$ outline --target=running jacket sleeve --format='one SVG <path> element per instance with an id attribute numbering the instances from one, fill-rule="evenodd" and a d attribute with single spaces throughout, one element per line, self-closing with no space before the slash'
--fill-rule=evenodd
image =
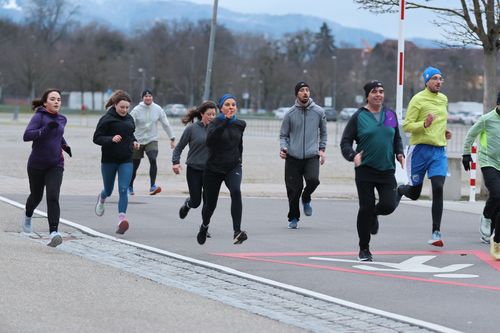
<path id="1" fill-rule="evenodd" d="M 287 113 L 285 115 L 281 125 L 280 132 L 280 150 L 284 149 L 288 150 L 289 146 L 290 136 L 289 138 L 290 132 L 290 118 Z"/>
<path id="2" fill-rule="evenodd" d="M 327 140 L 327 124 L 326 115 L 323 113 L 322 117 L 320 121 L 320 133 L 319 150 L 325 151 L 326 150 Z"/>
<path id="3" fill-rule="evenodd" d="M 357 153 L 353 148 L 353 142 L 357 140 L 357 123 L 359 112 L 356 112 L 349 120 L 343 132 L 340 145 L 341 150 L 342 154 L 347 161 L 353 161 L 355 156 Z"/>
<path id="4" fill-rule="evenodd" d="M 47 126 L 43 126 L 42 119 L 41 115 L 38 112 L 33 115 L 24 133 L 23 137 L 23 141 L 27 142 L 28 141 L 33 141 L 38 139 L 46 135 L 48 131 L 48 130 Z"/>
<path id="5" fill-rule="evenodd" d="M 395 127 L 394 144 L 394 148 L 393 146 L 394 153 L 396 156 L 400 154 L 402 154 L 404 157 L 404 149 L 403 145 L 402 140 L 399 129 L 399 124 L 397 121 L 397 126 Z"/>
<path id="6" fill-rule="evenodd" d="M 172 128 L 164 111 L 160 107 L 160 119 L 159 117 L 162 126 L 164 130 L 168 136 L 170 140 L 176 139 Z"/>
<path id="7" fill-rule="evenodd" d="M 474 142 L 479 134 L 483 131 L 485 127 L 484 120 L 484 116 L 481 116 L 477 122 L 471 127 L 467 133 L 466 137 L 464 141 L 463 152 L 464 155 L 470 155 L 471 153 L 471 147 Z"/>
<path id="8" fill-rule="evenodd" d="M 186 145 L 190 142 L 192 126 L 195 124 L 191 124 L 184 130 L 179 141 L 176 146 L 172 154 L 172 163 L 173 165 L 180 164 L 180 160 L 182 152 Z"/>
<path id="9" fill-rule="evenodd" d="M 99 120 L 99 121 L 96 127 L 96 129 L 93 136 L 93 142 L 98 145 L 102 146 L 111 144 L 113 143 L 112 138 L 112 136 L 108 135 L 107 131 L 108 129 L 107 123 L 105 119 L 106 115 Z M 135 141 L 135 136 L 134 139 Z"/>

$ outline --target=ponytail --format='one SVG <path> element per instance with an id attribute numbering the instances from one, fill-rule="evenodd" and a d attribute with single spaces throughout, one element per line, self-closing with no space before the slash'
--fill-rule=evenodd
<path id="1" fill-rule="evenodd" d="M 206 101 L 202 103 L 202 104 L 195 108 L 190 109 L 186 115 L 181 120 L 184 125 L 186 125 L 191 122 L 193 122 L 194 118 L 196 118 L 200 121 L 202 119 L 202 115 L 209 109 L 217 109 L 216 104 L 212 101 Z"/>
<path id="2" fill-rule="evenodd" d="M 61 97 L 61 93 L 60 90 L 54 88 L 50 88 L 50 89 L 45 90 L 41 98 L 36 99 L 32 100 L 31 104 L 32 106 L 32 110 L 35 110 L 39 108 L 44 106 L 44 103 L 46 103 L 48 99 L 48 95 L 52 92 L 57 92 Z"/>

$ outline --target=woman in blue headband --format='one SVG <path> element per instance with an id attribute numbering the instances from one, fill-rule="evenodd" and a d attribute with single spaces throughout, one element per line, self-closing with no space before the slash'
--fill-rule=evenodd
<path id="1" fill-rule="evenodd" d="M 246 127 L 246 122 L 236 118 L 237 106 L 236 97 L 231 94 L 224 94 L 218 101 L 217 105 L 220 111 L 219 115 L 208 125 L 207 139 L 206 141 L 209 151 L 209 155 L 203 177 L 204 204 L 202 210 L 202 222 L 197 238 L 198 244 L 203 245 L 206 241 L 209 223 L 217 205 L 218 198 L 222 181 L 230 191 L 231 201 L 231 214 L 233 222 L 233 244 L 240 244 L 248 238 L 246 232 L 241 230 L 242 204 L 241 190 L 242 168 L 243 133 Z"/>

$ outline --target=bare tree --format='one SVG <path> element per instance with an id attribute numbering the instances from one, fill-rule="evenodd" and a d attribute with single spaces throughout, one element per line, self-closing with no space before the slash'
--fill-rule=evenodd
<path id="1" fill-rule="evenodd" d="M 500 31 L 500 0 L 460 0 L 447 2 L 447 7 L 434 6 L 432 0 L 413 0 L 405 2 L 406 9 L 422 9 L 434 11 L 439 14 L 439 18 L 433 23 L 437 26 L 441 28 L 447 41 L 445 45 L 452 47 L 472 45 L 481 46 L 484 54 L 484 80 L 483 103 L 483 111 L 486 112 L 490 110 L 494 103 L 494 97 L 496 94 L 497 73 L 496 58 L 500 45 L 499 37 Z M 400 1 L 398 0 L 353 0 L 364 8 L 377 13 L 393 12 L 398 10 Z"/>

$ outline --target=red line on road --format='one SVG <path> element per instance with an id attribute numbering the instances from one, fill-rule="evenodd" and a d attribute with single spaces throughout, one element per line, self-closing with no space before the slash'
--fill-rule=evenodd
<path id="1" fill-rule="evenodd" d="M 496 291 L 500 291 L 500 287 L 491 286 L 451 281 L 447 281 L 394 274 L 368 271 L 314 264 L 301 263 L 283 260 L 273 259 L 263 257 L 297 257 L 320 256 L 357 256 L 357 252 L 268 252 L 266 253 L 213 253 L 213 255 L 257 261 L 304 267 L 359 274 L 393 278 L 431 283 L 490 290 Z M 440 251 L 435 250 L 433 251 L 381 251 L 373 252 L 374 255 L 433 255 L 437 254 L 474 255 L 489 265 L 496 270 L 500 272 L 500 261 L 495 261 L 485 252 L 476 250 L 458 251 L 460 250 Z M 358 263 L 363 265 L 363 262 Z"/>

